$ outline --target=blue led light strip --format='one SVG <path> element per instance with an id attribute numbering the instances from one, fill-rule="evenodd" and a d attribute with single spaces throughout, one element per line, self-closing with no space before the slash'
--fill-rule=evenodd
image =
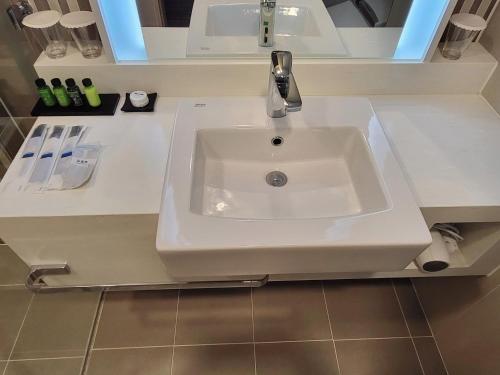
<path id="1" fill-rule="evenodd" d="M 412 4 L 394 55 L 394 59 L 398 59 L 403 60 L 407 59 L 412 60 L 423 60 L 425 57 L 443 16 L 446 10 L 450 0 L 413 0 Z"/>
<path id="2" fill-rule="evenodd" d="M 135 0 L 98 0 L 99 6 L 106 29 L 114 56 L 117 61 L 132 61 L 147 60 L 147 55 L 140 22 L 137 6 Z"/>

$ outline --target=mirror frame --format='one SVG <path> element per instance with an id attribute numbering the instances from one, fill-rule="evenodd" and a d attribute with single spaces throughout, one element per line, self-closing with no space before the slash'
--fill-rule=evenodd
<path id="1" fill-rule="evenodd" d="M 136 0 L 90 0 L 92 10 L 97 14 L 97 23 L 105 51 L 111 61 L 117 63 L 129 63 L 134 61 L 144 63 L 148 58 L 142 30 Z M 393 58 L 386 60 L 399 62 L 403 61 L 421 62 L 430 60 L 455 6 L 458 0 L 413 0 Z"/>

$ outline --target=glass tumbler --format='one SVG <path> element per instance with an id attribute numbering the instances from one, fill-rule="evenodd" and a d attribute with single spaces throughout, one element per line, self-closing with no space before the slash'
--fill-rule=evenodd
<path id="1" fill-rule="evenodd" d="M 442 54 L 445 58 L 453 60 L 459 59 L 470 44 L 481 31 L 485 29 L 487 25 L 485 20 L 478 15 L 465 13 L 461 13 L 457 14 L 454 14 L 450 19 L 444 45 L 442 49 Z"/>
<path id="2" fill-rule="evenodd" d="M 101 55 L 102 45 L 96 24 L 94 13 L 90 11 L 78 11 L 65 14 L 60 20 L 60 24 L 65 28 L 69 30 L 74 41 L 84 58 L 96 58 Z"/>
<path id="3" fill-rule="evenodd" d="M 39 11 L 25 17 L 22 22 L 27 27 L 27 31 L 31 34 L 36 44 L 46 53 L 49 58 L 60 58 L 66 56 L 67 45 L 58 23 L 61 17 L 61 13 L 54 10 L 49 10 L 47 11 Z"/>

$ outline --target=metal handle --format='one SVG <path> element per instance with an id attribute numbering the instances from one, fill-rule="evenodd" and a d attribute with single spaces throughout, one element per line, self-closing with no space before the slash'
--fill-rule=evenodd
<path id="1" fill-rule="evenodd" d="M 43 280 L 43 276 L 66 275 L 71 273 L 70 267 L 66 264 L 54 264 L 50 265 L 35 265 L 31 267 L 26 279 L 25 285 L 27 289 L 38 293 L 49 292 L 86 291 L 119 291 L 142 290 L 156 290 L 179 289 L 201 289 L 254 287 L 260 287 L 268 283 L 269 274 L 260 279 L 251 280 L 219 281 L 182 282 L 159 284 L 150 284 L 146 283 L 132 284 L 116 284 L 94 285 L 56 286 L 48 286 Z"/>

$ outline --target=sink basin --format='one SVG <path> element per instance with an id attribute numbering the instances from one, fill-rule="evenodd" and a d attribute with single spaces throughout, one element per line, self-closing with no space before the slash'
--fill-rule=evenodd
<path id="1" fill-rule="evenodd" d="M 250 1 L 244 2 L 232 0 L 195 0 L 189 29 L 187 55 L 194 56 L 220 55 L 225 56 L 266 56 L 274 49 L 290 50 L 297 56 L 346 56 L 347 52 L 324 5 L 322 0 L 281 0 L 277 3 L 275 31 L 275 45 L 271 47 L 259 47 L 257 40 L 259 28 L 259 15 L 260 9 L 258 1 Z"/>
<path id="2" fill-rule="evenodd" d="M 386 210 L 389 206 L 367 144 L 361 131 L 354 127 L 299 129 L 279 137 L 274 129 L 206 129 L 197 131 L 193 168 L 193 176 L 191 196 L 191 212 L 203 215 L 242 219 L 284 219 L 329 218 L 364 214 Z M 274 172 L 285 179 L 280 182 L 265 178 Z M 272 144 L 279 141 L 279 145 Z"/>
<path id="3" fill-rule="evenodd" d="M 395 271 L 403 269 L 431 243 L 430 234 L 368 99 L 356 97 L 303 97 L 302 111 L 290 113 L 284 118 L 272 119 L 267 117 L 265 98 L 211 98 L 185 99 L 179 105 L 165 181 L 157 231 L 157 249 L 171 276 L 178 279 L 203 279 L 270 274 Z"/>
<path id="4" fill-rule="evenodd" d="M 259 27 L 259 6 L 257 3 L 253 4 L 238 4 L 231 4 L 209 5 L 207 14 L 206 29 L 205 36 L 257 36 Z M 310 7 L 300 6 L 287 6 L 277 5 L 275 35 L 282 36 L 302 36 L 317 37 L 321 35 L 315 18 Z"/>

